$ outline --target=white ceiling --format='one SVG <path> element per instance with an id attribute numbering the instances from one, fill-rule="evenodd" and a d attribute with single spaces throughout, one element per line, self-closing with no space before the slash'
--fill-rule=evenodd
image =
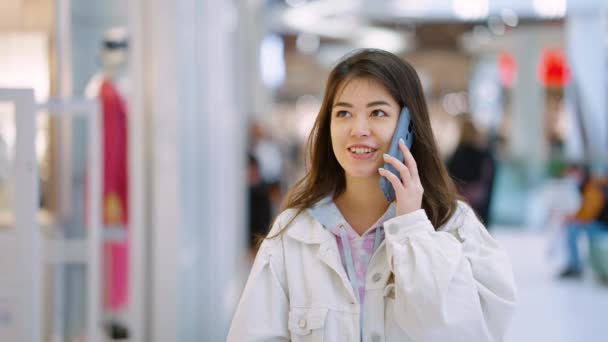
<path id="1" fill-rule="evenodd" d="M 274 2 L 276 12 L 270 18 L 274 18 L 274 29 L 281 31 L 308 32 L 319 34 L 323 36 L 339 38 L 347 33 L 352 31 L 353 27 L 361 27 L 361 21 L 390 22 L 394 23 L 405 22 L 459 21 L 472 22 L 484 22 L 491 18 L 517 17 L 517 19 L 533 20 L 556 19 L 563 18 L 569 14 L 584 11 L 594 11 L 607 8 L 608 1 L 604 0 L 285 0 L 281 2 Z"/>

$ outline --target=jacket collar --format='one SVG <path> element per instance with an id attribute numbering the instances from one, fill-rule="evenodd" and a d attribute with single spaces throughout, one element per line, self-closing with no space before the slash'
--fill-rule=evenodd
<path id="1" fill-rule="evenodd" d="M 333 234 L 324 228 L 323 222 L 328 222 L 324 219 L 320 221 L 315 212 L 314 208 L 321 203 L 326 201 L 328 199 L 333 204 L 331 197 L 327 197 L 318 202 L 311 208 L 306 209 L 299 215 L 295 219 L 292 226 L 287 230 L 286 234 L 290 237 L 300 242 L 307 244 L 321 244 L 332 239 L 333 239 Z"/>
<path id="2" fill-rule="evenodd" d="M 319 201 L 314 205 L 308 209 L 310 214 L 327 230 L 331 230 L 332 228 L 336 227 L 341 224 L 345 223 L 345 220 L 335 203 L 332 196 L 327 196 Z"/>
<path id="3" fill-rule="evenodd" d="M 305 211 L 308 214 L 306 219 L 311 221 L 304 224 L 296 224 L 288 230 L 287 234 L 294 239 L 307 244 L 319 244 L 325 242 L 326 240 L 334 238 L 333 233 L 330 232 L 331 229 L 346 221 L 333 200 L 333 196 L 329 195 L 316 203 Z M 385 216 L 389 218 L 395 216 L 395 207 L 394 202 L 390 204 Z"/>

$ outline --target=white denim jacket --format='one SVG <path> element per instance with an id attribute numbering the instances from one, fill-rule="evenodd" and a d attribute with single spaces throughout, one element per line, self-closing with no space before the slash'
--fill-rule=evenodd
<path id="1" fill-rule="evenodd" d="M 284 234 L 264 241 L 258 253 L 232 322 L 227 340 L 231 342 L 258 341 L 328 341 L 332 342 L 385 341 L 458 341 L 469 342 L 502 341 L 514 307 L 515 299 L 515 284 L 509 259 L 466 204 L 459 202 L 458 208 L 449 221 L 436 231 L 422 209 L 411 213 L 393 218 L 385 222 L 386 239 L 373 255 L 368 267 L 364 307 L 360 307 L 341 261 L 335 237 L 307 209 L 296 217 Z M 290 208 L 280 215 L 269 234 L 273 235 L 286 225 L 297 211 Z"/>

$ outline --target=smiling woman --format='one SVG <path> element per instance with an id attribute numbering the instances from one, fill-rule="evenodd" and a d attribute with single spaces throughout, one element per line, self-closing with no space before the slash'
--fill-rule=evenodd
<path id="1" fill-rule="evenodd" d="M 228 341 L 456 341 L 502 341 L 515 301 L 514 281 L 508 257 L 488 233 L 468 205 L 457 200 L 453 185 L 439 157 L 419 79 L 414 69 L 398 57 L 385 51 L 366 49 L 346 56 L 330 73 L 323 102 L 308 141 L 309 171 L 288 195 L 284 211 L 277 217 L 269 235 L 261 245 L 229 332 Z M 415 143 L 410 151 L 403 141 L 398 145 L 403 158 L 396 158 L 387 154 L 403 107 L 409 108 Z M 394 189 L 396 201 L 388 203 L 379 185 L 379 177 L 386 177 Z M 386 162 L 397 170 L 398 176 L 381 168 Z"/>

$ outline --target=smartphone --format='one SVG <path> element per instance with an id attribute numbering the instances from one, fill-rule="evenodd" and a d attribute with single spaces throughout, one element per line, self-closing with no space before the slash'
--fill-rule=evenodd
<path id="1" fill-rule="evenodd" d="M 404 106 L 401 112 L 389 149 L 388 154 L 396 158 L 401 161 L 404 161 L 404 157 L 399 149 L 398 142 L 401 137 L 404 141 L 406 146 L 411 150 L 414 140 L 413 129 L 411 119 L 411 115 L 407 107 Z M 386 177 L 381 177 L 380 182 L 380 186 L 388 203 L 395 201 L 395 194 L 393 186 Z M 386 163 L 383 168 L 391 172 L 400 178 L 399 172 L 394 168 L 392 164 Z"/>

